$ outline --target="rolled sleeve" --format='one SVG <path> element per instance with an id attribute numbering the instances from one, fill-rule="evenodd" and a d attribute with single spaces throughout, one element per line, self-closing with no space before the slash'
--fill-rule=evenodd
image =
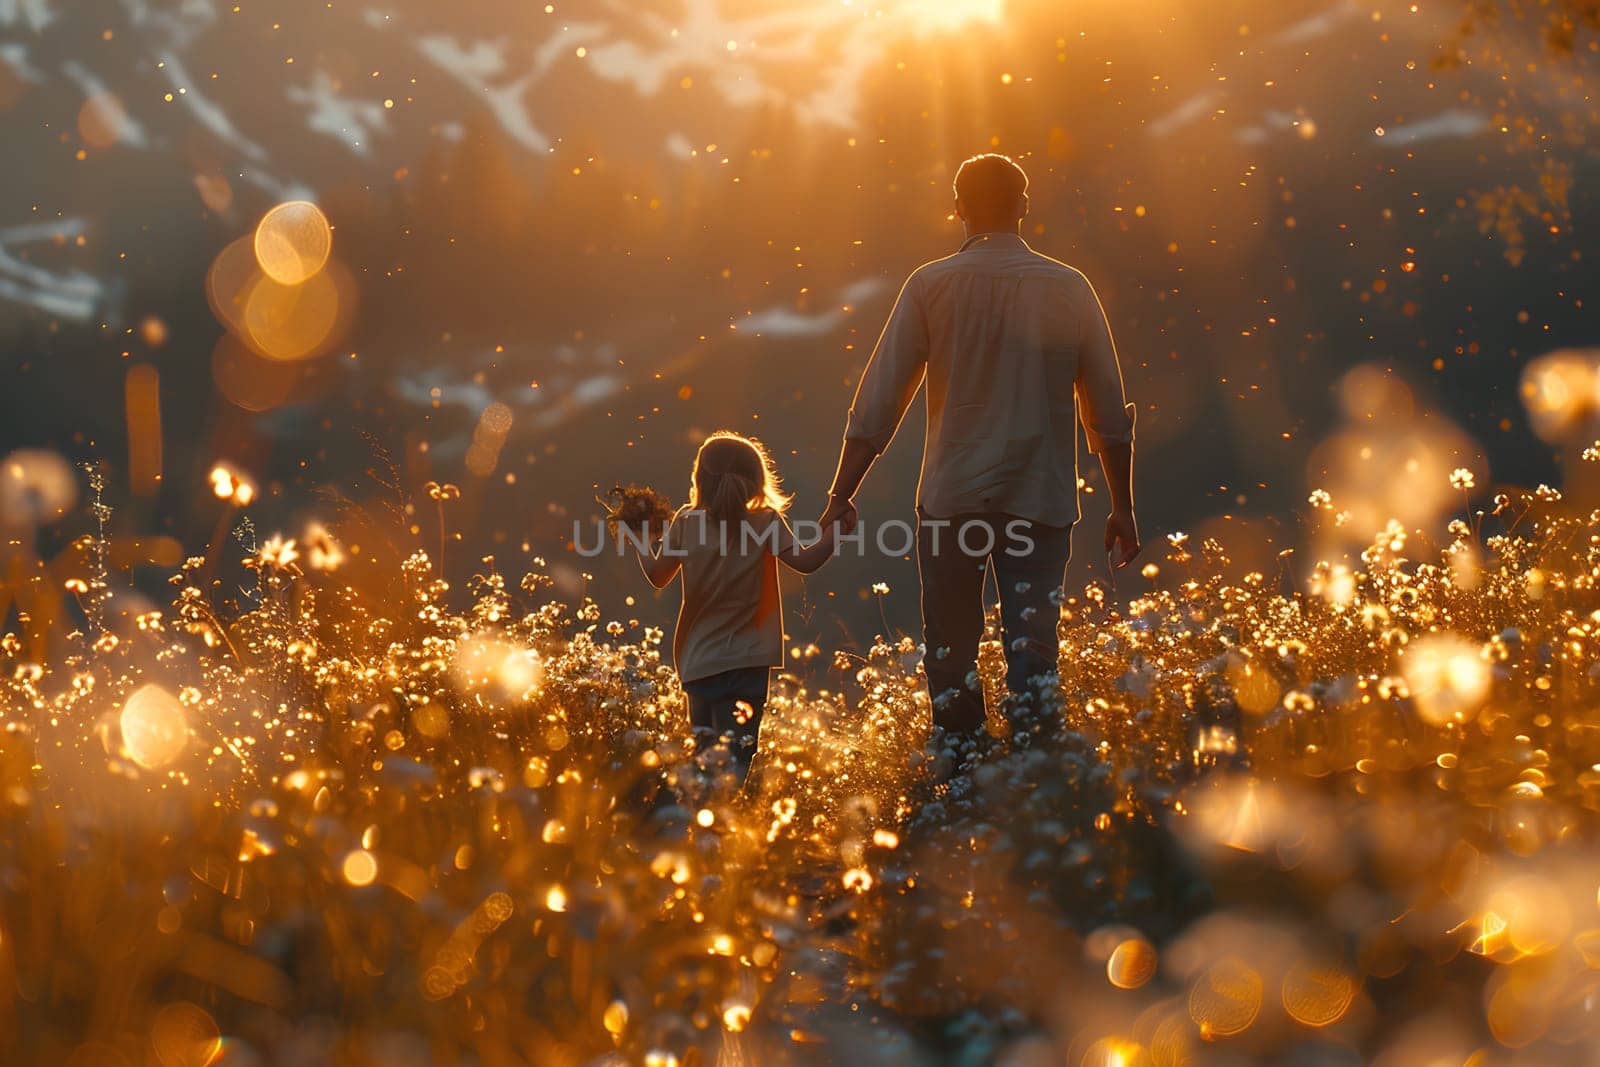
<path id="1" fill-rule="evenodd" d="M 864 441 L 880 454 L 889 446 L 924 377 L 929 349 L 928 327 L 917 293 L 917 276 L 914 272 L 902 288 L 860 380 L 847 420 L 845 438 Z"/>
<path id="2" fill-rule="evenodd" d="M 1080 358 L 1075 389 L 1079 416 L 1091 452 L 1100 453 L 1108 446 L 1131 445 L 1134 439 L 1135 407 L 1126 401 L 1120 366 L 1106 315 L 1092 287 L 1085 278 L 1083 285 L 1084 334 L 1081 339 Z"/>

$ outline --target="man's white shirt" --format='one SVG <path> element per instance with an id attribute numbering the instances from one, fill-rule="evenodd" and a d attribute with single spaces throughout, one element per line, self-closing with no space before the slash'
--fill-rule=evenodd
<path id="1" fill-rule="evenodd" d="M 849 415 L 845 438 L 862 440 L 881 454 L 889 445 L 920 385 L 927 384 L 927 428 L 917 506 L 930 516 L 944 517 L 977 512 L 998 512 L 1060 527 L 1078 519 L 1076 425 L 1080 415 L 1091 451 L 1134 440 L 1134 407 L 1126 402 L 1117 355 L 1103 308 L 1087 278 L 1074 268 L 1034 251 L 1014 232 L 976 235 L 960 252 L 917 268 L 905 283 L 860 382 Z"/>

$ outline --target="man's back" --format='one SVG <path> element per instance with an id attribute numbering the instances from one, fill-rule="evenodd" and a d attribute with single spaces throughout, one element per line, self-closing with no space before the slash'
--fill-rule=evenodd
<path id="1" fill-rule="evenodd" d="M 1132 440 L 1132 413 L 1124 405 L 1121 377 L 1105 316 L 1087 279 L 1077 270 L 1033 251 L 1015 233 L 977 235 L 961 252 L 918 268 L 908 280 L 863 377 L 846 434 L 866 440 L 882 452 L 925 373 L 928 390 L 928 422 L 918 505 L 935 517 L 974 512 L 1002 512 L 1053 525 L 1066 525 L 1077 519 L 1075 402 L 1081 403 L 1092 448 L 1104 442 Z"/>

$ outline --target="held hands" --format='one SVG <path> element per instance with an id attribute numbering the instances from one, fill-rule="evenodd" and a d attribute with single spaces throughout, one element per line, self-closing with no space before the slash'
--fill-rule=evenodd
<path id="1" fill-rule="evenodd" d="M 1104 544 L 1108 562 L 1113 570 L 1125 567 L 1137 557 L 1141 548 L 1135 515 L 1130 511 L 1124 512 L 1114 511 L 1107 518 Z"/>
<path id="2" fill-rule="evenodd" d="M 853 500 L 830 497 L 828 504 L 819 521 L 824 536 L 833 536 L 834 526 L 838 525 L 838 534 L 849 534 L 856 528 L 859 516 Z"/>

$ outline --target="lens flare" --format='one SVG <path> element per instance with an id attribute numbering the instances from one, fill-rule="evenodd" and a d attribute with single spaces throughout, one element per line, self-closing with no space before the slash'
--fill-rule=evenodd
<path id="1" fill-rule="evenodd" d="M 947 32 L 961 29 L 975 22 L 997 22 L 1002 14 L 1003 0 L 912 0 L 899 5 L 894 14 L 903 16 L 915 26 L 928 32 Z"/>

